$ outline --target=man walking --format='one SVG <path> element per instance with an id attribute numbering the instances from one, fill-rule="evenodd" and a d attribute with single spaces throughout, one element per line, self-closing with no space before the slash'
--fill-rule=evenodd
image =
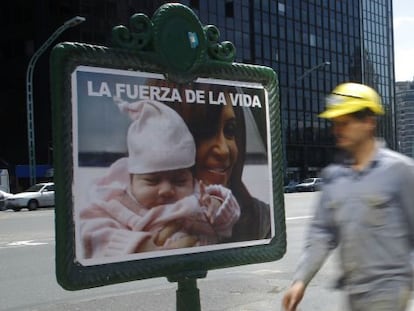
<path id="1" fill-rule="evenodd" d="M 414 160 L 388 149 L 376 140 L 375 133 L 377 123 L 376 116 L 384 114 L 379 95 L 376 91 L 365 85 L 354 83 L 345 83 L 337 86 L 328 97 L 326 110 L 319 116 L 331 120 L 337 147 L 344 153 L 339 162 L 328 166 L 321 172 L 325 182 L 315 214 L 310 226 L 305 248 L 294 276 L 293 283 L 283 297 L 283 305 L 286 311 L 295 311 L 305 292 L 306 287 L 325 261 L 331 250 L 339 246 L 342 275 L 337 285 L 346 291 L 348 302 L 352 311 L 405 311 L 411 293 L 413 276 L 410 254 L 414 247 Z"/>

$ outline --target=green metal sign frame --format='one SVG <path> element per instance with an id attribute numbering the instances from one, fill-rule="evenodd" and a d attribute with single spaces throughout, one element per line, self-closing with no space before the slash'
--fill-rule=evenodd
<path id="1" fill-rule="evenodd" d="M 54 157 L 54 167 L 56 215 L 56 273 L 59 284 L 67 290 L 76 290 L 141 279 L 166 276 L 171 281 L 179 281 L 179 287 L 194 293 L 194 283 L 187 281 L 206 276 L 207 270 L 279 260 L 286 252 L 286 239 L 282 171 L 282 153 L 280 123 L 279 93 L 276 73 L 272 69 L 267 67 L 234 62 L 235 48 L 231 42 L 219 42 L 219 30 L 213 25 L 203 26 L 190 8 L 179 4 L 167 4 L 160 7 L 151 19 L 143 14 L 134 14 L 130 20 L 130 27 L 118 26 L 113 28 L 113 48 L 82 43 L 66 42 L 55 45 L 51 55 L 51 66 Z M 273 209 L 272 215 L 273 237 L 265 244 L 192 253 L 92 265 L 82 265 L 76 258 L 73 186 L 74 182 L 73 129 L 73 85 L 71 80 L 74 72 L 80 66 L 132 72 L 161 74 L 167 80 L 177 84 L 188 83 L 200 78 L 259 84 L 266 92 L 267 96 L 269 125 L 257 123 L 260 132 L 268 137 L 271 164 Z M 183 303 L 180 299 L 176 305 Z"/>

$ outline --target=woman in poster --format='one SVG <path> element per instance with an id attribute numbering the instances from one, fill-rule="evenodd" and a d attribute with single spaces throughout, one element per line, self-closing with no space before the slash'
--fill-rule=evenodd
<path id="1" fill-rule="evenodd" d="M 230 189 L 240 205 L 241 214 L 239 219 L 233 228 L 233 235 L 227 240 L 233 242 L 246 241 L 270 238 L 271 232 L 270 206 L 251 195 L 242 180 L 242 176 L 246 153 L 246 136 L 245 121 L 243 113 L 243 108 L 230 105 L 191 105 L 184 103 L 171 105 L 183 118 L 194 138 L 196 143 L 196 162 L 195 177 L 207 184 L 220 184 Z M 223 86 L 215 85 L 208 85 L 209 90 L 223 91 Z"/>

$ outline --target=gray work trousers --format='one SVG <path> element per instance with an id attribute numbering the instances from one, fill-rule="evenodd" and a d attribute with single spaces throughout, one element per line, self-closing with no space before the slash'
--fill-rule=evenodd
<path id="1" fill-rule="evenodd" d="M 348 303 L 351 311 L 405 311 L 411 296 L 411 287 L 404 284 L 398 283 L 391 283 L 386 286 L 369 292 L 357 294 L 348 294 Z"/>

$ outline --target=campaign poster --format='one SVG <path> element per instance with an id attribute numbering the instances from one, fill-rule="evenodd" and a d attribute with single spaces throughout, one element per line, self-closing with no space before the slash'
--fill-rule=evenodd
<path id="1" fill-rule="evenodd" d="M 86 66 L 80 65 L 71 74 L 73 175 L 72 192 L 75 235 L 75 262 L 88 266 L 219 250 L 269 244 L 275 234 L 268 101 L 267 90 L 259 83 L 200 78 L 193 82 L 182 84 L 166 81 L 162 74 Z M 250 209 L 253 214 L 245 214 Z"/>

